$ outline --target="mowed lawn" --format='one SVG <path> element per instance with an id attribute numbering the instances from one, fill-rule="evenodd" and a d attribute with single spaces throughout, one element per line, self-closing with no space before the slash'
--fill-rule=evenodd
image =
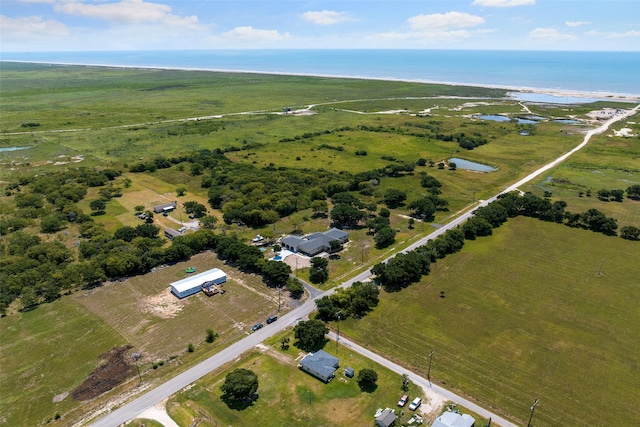
<path id="1" fill-rule="evenodd" d="M 284 352 L 277 340 L 270 340 L 270 344 L 245 355 L 234 365 L 209 375 L 186 390 L 175 395 L 167 404 L 167 410 L 180 426 L 188 427 L 197 418 L 202 420 L 199 426 L 260 426 L 269 427 L 292 426 L 367 426 L 375 424 L 373 416 L 377 408 L 397 408 L 397 401 L 404 394 L 424 397 L 423 391 L 411 383 L 409 391 L 401 391 L 402 377 L 343 347 L 339 348 L 340 367 L 332 381 L 327 384 L 296 368 L 303 353 L 293 346 Z M 221 399 L 222 393 L 220 389 L 226 375 L 236 368 L 250 369 L 257 374 L 259 382 L 258 399 L 246 409 L 231 409 Z M 376 389 L 371 393 L 361 391 L 355 378 L 350 379 L 344 376 L 344 369 L 347 365 L 353 367 L 357 373 L 364 368 L 374 369 L 379 377 Z M 396 422 L 397 426 L 402 420 L 406 423 L 413 413 L 405 408 L 405 415 Z M 329 342 L 324 350 L 335 355 L 335 342 Z"/>
<path id="2" fill-rule="evenodd" d="M 483 405 L 503 412 L 521 424 L 526 424 L 534 398 L 541 399 L 535 413 L 535 426 L 640 425 L 640 408 L 636 405 L 640 380 L 640 308 L 639 243 L 522 217 L 511 219 L 491 236 L 467 243 L 463 251 L 432 264 L 432 273 L 419 283 L 394 294 L 383 293 L 380 305 L 363 320 L 347 320 L 340 325 L 344 333 L 420 373 L 426 374 L 431 350 L 435 351 L 431 373 L 438 383 L 476 399 Z"/>
<path id="3" fill-rule="evenodd" d="M 32 311 L 16 313 L 0 319 L 0 425 L 13 426 L 34 426 L 54 417 L 56 413 L 64 414 L 81 405 L 69 396 L 65 397 L 64 393 L 69 393 L 83 381 L 89 372 L 97 366 L 99 356 L 114 347 L 127 344 L 126 340 L 104 322 L 70 297 L 66 297 L 52 303 L 43 305 Z"/>

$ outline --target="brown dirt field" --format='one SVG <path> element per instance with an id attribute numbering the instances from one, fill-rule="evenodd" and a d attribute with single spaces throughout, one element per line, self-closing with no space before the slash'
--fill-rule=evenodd
<path id="1" fill-rule="evenodd" d="M 134 374 L 135 370 L 134 366 L 128 363 L 126 353 L 133 347 L 129 346 L 115 347 L 99 357 L 104 361 L 100 366 L 90 373 L 85 381 L 71 393 L 73 399 L 80 401 L 86 401 L 98 396 L 110 390 L 123 382 L 130 376 Z"/>
<path id="2" fill-rule="evenodd" d="M 76 294 L 76 300 L 107 323 L 138 351 L 142 353 L 144 361 L 162 360 L 185 351 L 189 342 L 195 345 L 203 342 L 208 328 L 212 329 L 221 336 L 215 341 L 217 345 L 227 345 L 250 332 L 250 326 L 276 313 L 278 302 L 277 290 L 266 287 L 259 276 L 243 273 L 217 259 L 216 253 L 206 252 L 194 256 L 188 261 L 160 268 L 153 272 L 119 282 L 107 283 L 101 287 Z M 185 269 L 192 266 L 199 272 L 218 267 L 227 273 L 228 279 L 224 286 L 225 294 L 208 297 L 201 293 L 180 300 L 170 293 L 169 284 L 186 277 Z M 290 309 L 292 302 L 282 293 L 283 312 Z"/>

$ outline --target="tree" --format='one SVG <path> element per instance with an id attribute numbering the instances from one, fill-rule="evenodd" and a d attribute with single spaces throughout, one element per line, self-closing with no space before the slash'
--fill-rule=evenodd
<path id="1" fill-rule="evenodd" d="M 413 210 L 413 215 L 419 218 L 427 220 L 432 220 L 436 211 L 436 208 L 431 199 L 427 197 L 422 198 L 414 201 L 409 204 L 409 208 Z"/>
<path id="2" fill-rule="evenodd" d="M 283 262 L 270 260 L 267 260 L 262 267 L 262 271 L 265 281 L 271 285 L 275 286 L 279 286 L 284 285 L 287 281 L 291 273 L 291 269 L 288 265 Z"/>
<path id="3" fill-rule="evenodd" d="M 106 208 L 106 203 L 102 200 L 98 199 L 96 200 L 92 200 L 89 204 L 90 209 L 96 214 L 103 214 Z"/>
<path id="4" fill-rule="evenodd" d="M 297 324 L 294 329 L 294 336 L 297 341 L 293 344 L 301 350 L 309 352 L 320 350 L 326 343 L 325 335 L 328 333 L 328 329 L 322 321 L 313 319 L 306 321 L 302 321 Z"/>
<path id="5" fill-rule="evenodd" d="M 627 197 L 636 200 L 640 200 L 640 185 L 636 184 L 631 186 L 626 189 Z"/>
<path id="6" fill-rule="evenodd" d="M 137 230 L 132 227 L 128 226 L 124 226 L 117 229 L 114 233 L 114 238 L 117 239 L 122 240 L 126 242 L 131 242 L 134 238 L 138 236 Z"/>
<path id="7" fill-rule="evenodd" d="M 376 248 L 380 249 L 385 248 L 395 243 L 395 238 L 396 232 L 391 227 L 387 226 L 379 230 L 375 235 L 374 240 L 376 244 Z"/>
<path id="8" fill-rule="evenodd" d="M 43 233 L 55 233 L 58 231 L 62 230 L 65 226 L 64 222 L 56 215 L 50 215 L 41 219 L 40 230 Z"/>
<path id="9" fill-rule="evenodd" d="M 304 287 L 300 281 L 298 280 L 293 278 L 289 278 L 287 282 L 287 288 L 290 293 L 291 297 L 295 299 L 299 299 L 304 293 Z"/>
<path id="10" fill-rule="evenodd" d="M 257 375 L 253 371 L 242 368 L 238 368 L 229 373 L 226 377 L 221 389 L 223 393 L 223 399 L 236 400 L 240 400 L 249 399 L 253 397 L 257 391 L 259 384 Z"/>
<path id="11" fill-rule="evenodd" d="M 285 337 L 283 337 L 280 341 L 281 346 L 281 350 L 287 350 L 289 347 L 290 338 L 287 336 Z"/>
<path id="12" fill-rule="evenodd" d="M 609 201 L 609 196 L 610 198 L 611 192 L 607 189 L 600 189 L 599 191 L 598 189 L 597 195 L 598 199 L 602 201 Z"/>
<path id="13" fill-rule="evenodd" d="M 218 219 L 217 217 L 210 215 L 206 215 L 199 219 L 202 228 L 211 230 L 215 229 Z"/>
<path id="14" fill-rule="evenodd" d="M 144 205 L 137 205 L 134 208 L 135 211 L 137 215 L 141 214 L 144 210 L 145 209 Z"/>
<path id="15" fill-rule="evenodd" d="M 403 205 L 407 197 L 405 192 L 395 189 L 388 189 L 384 195 L 384 201 L 388 208 L 397 208 Z"/>
<path id="16" fill-rule="evenodd" d="M 187 190 L 184 186 L 181 186 L 176 188 L 176 193 L 178 197 L 184 196 L 185 195 Z"/>
<path id="17" fill-rule="evenodd" d="M 324 258 L 318 257 L 313 257 L 311 260 L 310 278 L 311 282 L 315 284 L 320 283 L 324 283 L 328 278 L 328 272 L 327 268 L 328 264 L 328 260 Z"/>
<path id="18" fill-rule="evenodd" d="M 205 215 L 207 211 L 207 207 L 202 204 L 195 201 L 188 201 L 183 204 L 183 205 L 185 209 L 188 214 L 192 214 L 194 217 L 199 218 Z"/>
<path id="19" fill-rule="evenodd" d="M 218 336 L 219 335 L 212 330 L 214 329 L 208 329 L 207 328 L 205 341 L 208 343 L 213 343 Z"/>
<path id="20" fill-rule="evenodd" d="M 325 321 L 329 321 L 335 319 L 338 310 L 333 303 L 333 299 L 329 296 L 323 296 L 323 297 L 315 301 L 318 313 L 318 318 Z"/>
<path id="21" fill-rule="evenodd" d="M 623 201 L 624 191 L 620 189 L 612 189 L 610 192 L 614 200 L 618 202 L 622 202 Z"/>
<path id="22" fill-rule="evenodd" d="M 358 384 L 361 390 L 369 392 L 373 391 L 376 387 L 376 383 L 378 379 L 378 373 L 372 369 L 364 368 L 359 371 L 357 379 Z"/>
<path id="23" fill-rule="evenodd" d="M 353 227 L 357 226 L 358 222 L 366 217 L 366 213 L 361 211 L 355 207 L 349 204 L 341 203 L 336 205 L 335 205 L 331 212 L 331 218 L 334 223 L 339 226 L 344 226 Z"/>
<path id="24" fill-rule="evenodd" d="M 189 343 L 187 349 L 188 352 L 190 353 L 194 352 L 194 348 L 195 349 L 193 344 L 191 343 Z"/>
<path id="25" fill-rule="evenodd" d="M 625 226 L 621 228 L 620 233 L 621 231 L 620 237 L 630 240 L 640 240 L 640 228 L 633 226 Z"/>

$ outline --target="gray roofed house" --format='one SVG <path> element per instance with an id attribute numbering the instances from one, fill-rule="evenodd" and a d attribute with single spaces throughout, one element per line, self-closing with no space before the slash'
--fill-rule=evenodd
<path id="1" fill-rule="evenodd" d="M 174 202 L 170 202 L 172 203 L 168 203 L 159 205 L 153 207 L 153 211 L 156 213 L 160 213 L 172 211 L 177 208 L 177 204 Z"/>
<path id="2" fill-rule="evenodd" d="M 300 368 L 304 371 L 325 382 L 329 382 L 334 376 L 335 371 L 339 366 L 339 359 L 336 357 L 329 354 L 322 350 L 318 350 L 317 352 L 308 354 L 300 361 Z"/>
<path id="3" fill-rule="evenodd" d="M 335 240 L 344 243 L 348 241 L 349 234 L 341 230 L 334 228 L 322 233 L 318 232 L 310 234 L 302 238 L 295 236 L 287 236 L 281 239 L 281 243 L 284 248 L 294 252 L 300 252 L 309 256 L 314 256 L 322 252 L 326 252 L 331 249 L 330 242 Z"/>
<path id="4" fill-rule="evenodd" d="M 434 427 L 473 427 L 475 422 L 474 418 L 467 414 L 460 414 L 451 411 L 447 411 L 438 417 L 437 417 L 432 425 Z"/>
<path id="5" fill-rule="evenodd" d="M 166 237 L 171 240 L 175 239 L 174 238 L 182 235 L 183 234 L 176 230 L 171 228 L 167 228 L 164 232 L 165 236 Z"/>
<path id="6" fill-rule="evenodd" d="M 376 418 L 376 425 L 380 427 L 388 427 L 394 424 L 394 423 L 398 417 L 397 417 L 392 409 L 388 408 L 387 408 L 377 417 Z"/>

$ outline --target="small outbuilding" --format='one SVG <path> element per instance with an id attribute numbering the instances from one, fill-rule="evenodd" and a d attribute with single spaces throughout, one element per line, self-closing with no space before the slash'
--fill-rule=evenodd
<path id="1" fill-rule="evenodd" d="M 349 378 L 353 378 L 355 374 L 355 372 L 354 368 L 350 367 L 346 367 L 344 372 L 345 376 Z"/>
<path id="2" fill-rule="evenodd" d="M 166 237 L 170 240 L 172 240 L 177 237 L 182 235 L 182 233 L 172 228 L 166 228 L 164 232 L 165 237 Z"/>
<path id="3" fill-rule="evenodd" d="M 381 412 L 381 414 L 376 417 L 376 425 L 379 427 L 389 427 L 393 425 L 398 417 L 397 416 L 392 409 L 388 408 Z"/>
<path id="4" fill-rule="evenodd" d="M 467 414 L 460 414 L 455 412 L 447 411 L 438 417 L 437 417 L 432 425 L 434 427 L 474 427 L 475 419 L 471 416 Z"/>
<path id="5" fill-rule="evenodd" d="M 161 213 L 170 212 L 176 209 L 177 205 L 175 202 L 170 202 L 172 203 L 168 203 L 155 206 L 153 208 L 154 213 Z"/>
<path id="6" fill-rule="evenodd" d="M 300 361 L 300 369 L 323 381 L 323 382 L 328 383 L 334 376 L 335 372 L 339 366 L 339 360 L 337 357 L 333 356 L 322 350 L 318 350 L 317 352 L 308 354 Z"/>
<path id="7" fill-rule="evenodd" d="M 197 293 L 202 290 L 202 286 L 213 285 L 213 284 L 218 285 L 226 282 L 227 278 L 226 273 L 217 268 L 212 269 L 173 283 L 170 286 L 171 291 L 177 298 L 183 298 Z"/>

